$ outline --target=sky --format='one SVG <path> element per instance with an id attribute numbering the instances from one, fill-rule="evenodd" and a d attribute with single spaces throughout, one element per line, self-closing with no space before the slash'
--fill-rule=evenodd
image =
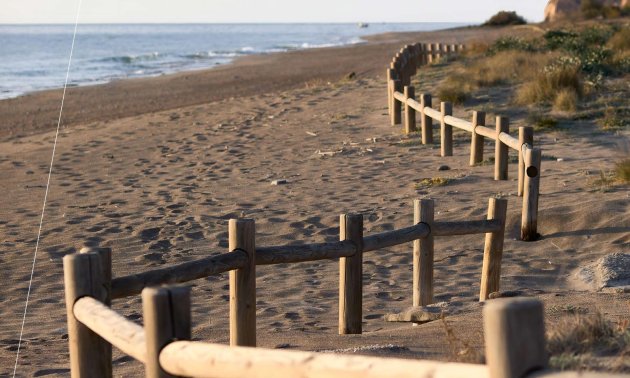
<path id="1" fill-rule="evenodd" d="M 82 1 L 79 22 L 84 23 L 181 23 L 288 22 L 483 22 L 499 10 L 511 10 L 515 11 L 530 21 L 537 22 L 543 20 L 543 9 L 548 0 L 393 0 L 389 1 L 377 0 L 314 0 L 307 1 L 291 0 L 95 0 L 0 0 L 0 23 L 74 23 L 78 3 Z"/>

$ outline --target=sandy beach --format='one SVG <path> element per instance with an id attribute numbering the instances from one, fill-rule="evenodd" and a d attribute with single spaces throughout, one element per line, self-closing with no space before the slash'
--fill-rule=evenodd
<path id="1" fill-rule="evenodd" d="M 465 43 L 492 39 L 503 33 L 538 33 L 535 26 L 507 30 L 474 28 L 433 32 L 388 34 L 371 37 L 367 44 L 241 58 L 234 63 L 214 69 L 68 89 L 18 368 L 18 376 L 70 376 L 63 285 L 62 257 L 88 244 L 112 247 L 114 277 L 226 252 L 228 219 L 243 216 L 256 220 L 257 246 L 337 241 L 339 213 L 364 213 L 365 235 L 409 226 L 413 221 L 413 199 L 435 198 L 437 220 L 484 219 L 490 197 L 502 195 L 509 203 L 501 288 L 543 299 L 549 319 L 557 318 L 568 305 L 603 312 L 612 319 L 627 317 L 630 293 L 597 293 L 574 285 L 574 271 L 610 253 L 630 251 L 630 192 L 627 185 L 602 192 L 591 184 L 600 171 L 610 170 L 619 156 L 617 141 L 629 135 L 626 129 L 618 138 L 584 129 L 536 133 L 536 143 L 544 153 L 539 219 L 540 241 L 528 243 L 518 240 L 522 200 L 516 196 L 516 164 L 510 164 L 510 181 L 493 181 L 492 165 L 469 167 L 469 135 L 455 133 L 454 157 L 439 158 L 439 144 L 424 146 L 388 123 L 385 70 L 391 58 L 404 43 L 427 42 Z M 481 304 L 477 303 L 484 238 L 480 235 L 436 239 L 436 301 L 448 302 L 452 312 L 446 319 L 419 326 L 383 322 L 382 316 L 411 306 L 412 244 L 364 255 L 364 335 L 337 336 L 338 263 L 332 261 L 259 267 L 257 274 L 257 343 L 263 347 L 450 360 L 464 347 L 482 348 Z M 0 377 L 12 374 L 47 178 L 61 93 L 58 89 L 0 101 L 0 233 L 2 237 L 0 301 Z M 228 343 L 228 274 L 192 282 L 193 339 Z M 114 350 L 115 377 L 143 376 L 142 365 Z M 112 307 L 134 321 L 142 323 L 140 297 L 115 300 Z M 447 186 L 417 189 L 413 184 L 435 176 L 450 179 Z M 524 114 L 510 114 L 512 129 L 528 125 Z M 475 107 L 457 106 L 454 115 L 468 119 Z M 428 93 L 435 91 L 435 78 L 418 85 Z M 507 108 L 487 109 L 489 121 Z M 459 339 L 446 338 L 446 329 L 451 327 Z M 427 67 L 427 78 L 442 74 Z M 485 155 L 492 156 L 495 147 L 488 143 Z M 275 180 L 287 180 L 285 185 L 270 185 Z M 437 171 L 442 164 L 451 169 Z"/>

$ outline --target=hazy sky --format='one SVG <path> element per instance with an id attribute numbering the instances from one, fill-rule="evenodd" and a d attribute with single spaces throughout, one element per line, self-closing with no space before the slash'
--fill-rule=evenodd
<path id="1" fill-rule="evenodd" d="M 393 0 L 389 1 L 363 0 L 176 0 L 83 0 L 80 22 L 87 23 L 197 22 L 367 22 L 477 22 L 486 20 L 489 16 L 500 10 L 514 10 L 531 21 L 541 21 L 546 0 Z M 0 0 L 0 23 L 73 23 L 77 5 L 80 0 Z"/>

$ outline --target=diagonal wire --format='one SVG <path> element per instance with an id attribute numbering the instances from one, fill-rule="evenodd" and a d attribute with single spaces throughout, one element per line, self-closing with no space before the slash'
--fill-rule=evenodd
<path id="1" fill-rule="evenodd" d="M 70 71 L 77 32 L 82 0 L 79 0 L 76 13 L 72 42 L 70 52 L 60 108 L 51 158 L 47 181 L 46 189 L 43 204 L 40 220 L 39 227 L 31 271 L 28 289 L 26 298 L 16 356 L 13 374 L 13 378 L 15 378 L 17 370 L 26 318 L 36 264 L 37 257 L 40 241 L 43 222 L 50 185 L 54 161 L 63 110 Z"/>

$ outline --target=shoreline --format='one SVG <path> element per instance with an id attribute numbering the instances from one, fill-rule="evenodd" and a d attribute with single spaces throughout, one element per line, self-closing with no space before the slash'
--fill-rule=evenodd
<path id="1" fill-rule="evenodd" d="M 263 94 L 302 87 L 314 82 L 338 81 L 352 72 L 358 77 L 380 77 L 392 56 L 402 45 L 419 41 L 457 43 L 480 39 L 490 39 L 505 33 L 505 29 L 460 27 L 452 29 L 424 32 L 396 32 L 377 34 L 364 37 L 365 43 L 341 46 L 306 49 L 275 53 L 237 57 L 231 63 L 209 68 L 150 77 L 122 79 L 102 84 L 68 87 L 62 122 L 62 127 L 101 121 L 110 121 L 121 118 L 217 101 L 229 98 Z M 58 118 L 59 106 L 63 89 L 50 89 L 0 101 L 0 140 L 7 140 L 54 130 Z"/>

